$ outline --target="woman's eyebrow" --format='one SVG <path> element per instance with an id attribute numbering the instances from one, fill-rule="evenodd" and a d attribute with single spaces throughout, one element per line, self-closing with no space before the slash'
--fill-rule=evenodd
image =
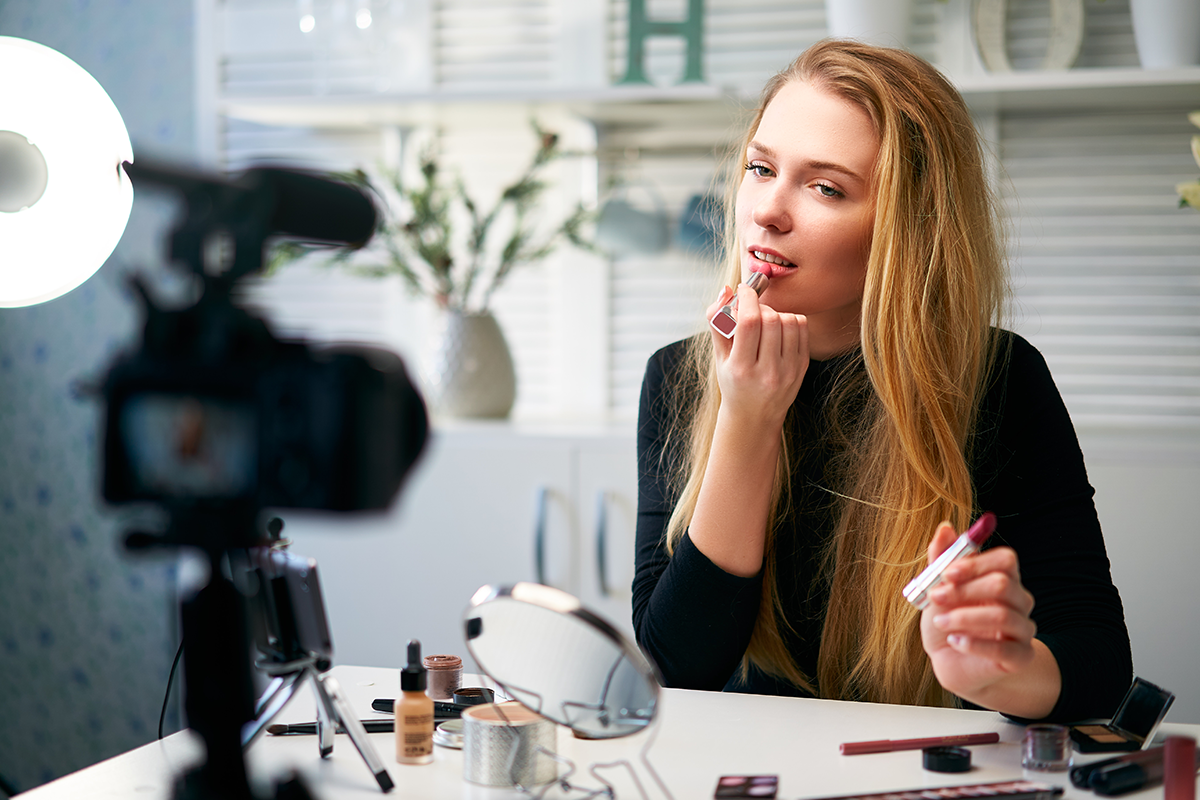
<path id="1" fill-rule="evenodd" d="M 804 159 L 802 162 L 806 168 L 824 171 L 835 171 L 861 182 L 865 180 L 859 173 L 843 165 L 836 162 L 813 159 Z M 768 146 L 752 140 L 747 147 L 747 152 L 754 151 L 768 158 L 777 159 L 775 151 Z"/>

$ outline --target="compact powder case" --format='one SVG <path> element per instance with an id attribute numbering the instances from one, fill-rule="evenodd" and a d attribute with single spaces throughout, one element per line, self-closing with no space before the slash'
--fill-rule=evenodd
<path id="1" fill-rule="evenodd" d="M 1084 724 L 1071 726 L 1070 736 L 1076 750 L 1082 753 L 1140 750 L 1148 743 L 1173 702 L 1175 694 L 1140 678 L 1135 678 L 1134 682 L 1109 723 Z"/>

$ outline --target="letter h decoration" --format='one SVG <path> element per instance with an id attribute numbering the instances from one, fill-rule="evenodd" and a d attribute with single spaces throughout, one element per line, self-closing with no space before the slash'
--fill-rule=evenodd
<path id="1" fill-rule="evenodd" d="M 646 18 L 646 0 L 629 0 L 629 34 L 626 73 L 620 84 L 650 84 L 645 74 L 644 66 L 645 56 L 645 40 L 650 37 L 679 36 L 686 40 L 686 54 L 685 71 L 681 83 L 692 82 L 703 82 L 702 68 L 703 58 L 703 22 L 704 0 L 688 0 L 688 14 L 684 20 L 677 22 L 656 21 Z"/>

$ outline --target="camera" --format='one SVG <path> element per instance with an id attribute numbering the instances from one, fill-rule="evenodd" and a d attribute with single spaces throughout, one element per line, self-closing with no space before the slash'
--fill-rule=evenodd
<path id="1" fill-rule="evenodd" d="M 103 495 L 109 503 L 153 502 L 174 514 L 177 543 L 207 546 L 215 535 L 221 548 L 253 545 L 259 534 L 244 530 L 226 534 L 198 531 L 188 521 L 233 521 L 241 526 L 268 507 L 350 511 L 387 508 L 419 456 L 427 434 L 426 410 L 399 357 L 387 350 L 363 346 L 320 347 L 277 339 L 264 321 L 233 304 L 232 291 L 238 279 L 260 269 L 267 241 L 282 236 L 331 244 L 358 245 L 370 238 L 377 222 L 373 202 L 353 187 L 306 172 L 258 167 L 232 179 L 159 166 L 124 165 L 136 185 L 146 182 L 178 192 L 184 199 L 184 217 L 171 237 L 172 255 L 195 273 L 203 288 L 196 303 L 181 309 L 160 308 L 143 284 L 135 282 L 147 311 L 141 347 L 113 362 L 104 380 L 105 416 Z M 213 275 L 210 243 L 218 237 L 233 249 L 226 271 Z"/>

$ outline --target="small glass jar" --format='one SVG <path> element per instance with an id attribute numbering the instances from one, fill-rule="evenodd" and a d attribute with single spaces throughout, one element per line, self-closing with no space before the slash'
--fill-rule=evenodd
<path id="1" fill-rule="evenodd" d="M 451 701 L 454 691 L 460 687 L 463 671 L 463 662 L 459 656 L 451 655 L 428 655 L 423 660 L 423 665 L 428 673 L 427 693 L 434 701 Z"/>
<path id="2" fill-rule="evenodd" d="M 1037 724 L 1026 727 L 1022 751 L 1022 767 L 1027 770 L 1044 771 L 1066 771 L 1070 766 L 1070 742 L 1068 728 L 1062 725 Z"/>

